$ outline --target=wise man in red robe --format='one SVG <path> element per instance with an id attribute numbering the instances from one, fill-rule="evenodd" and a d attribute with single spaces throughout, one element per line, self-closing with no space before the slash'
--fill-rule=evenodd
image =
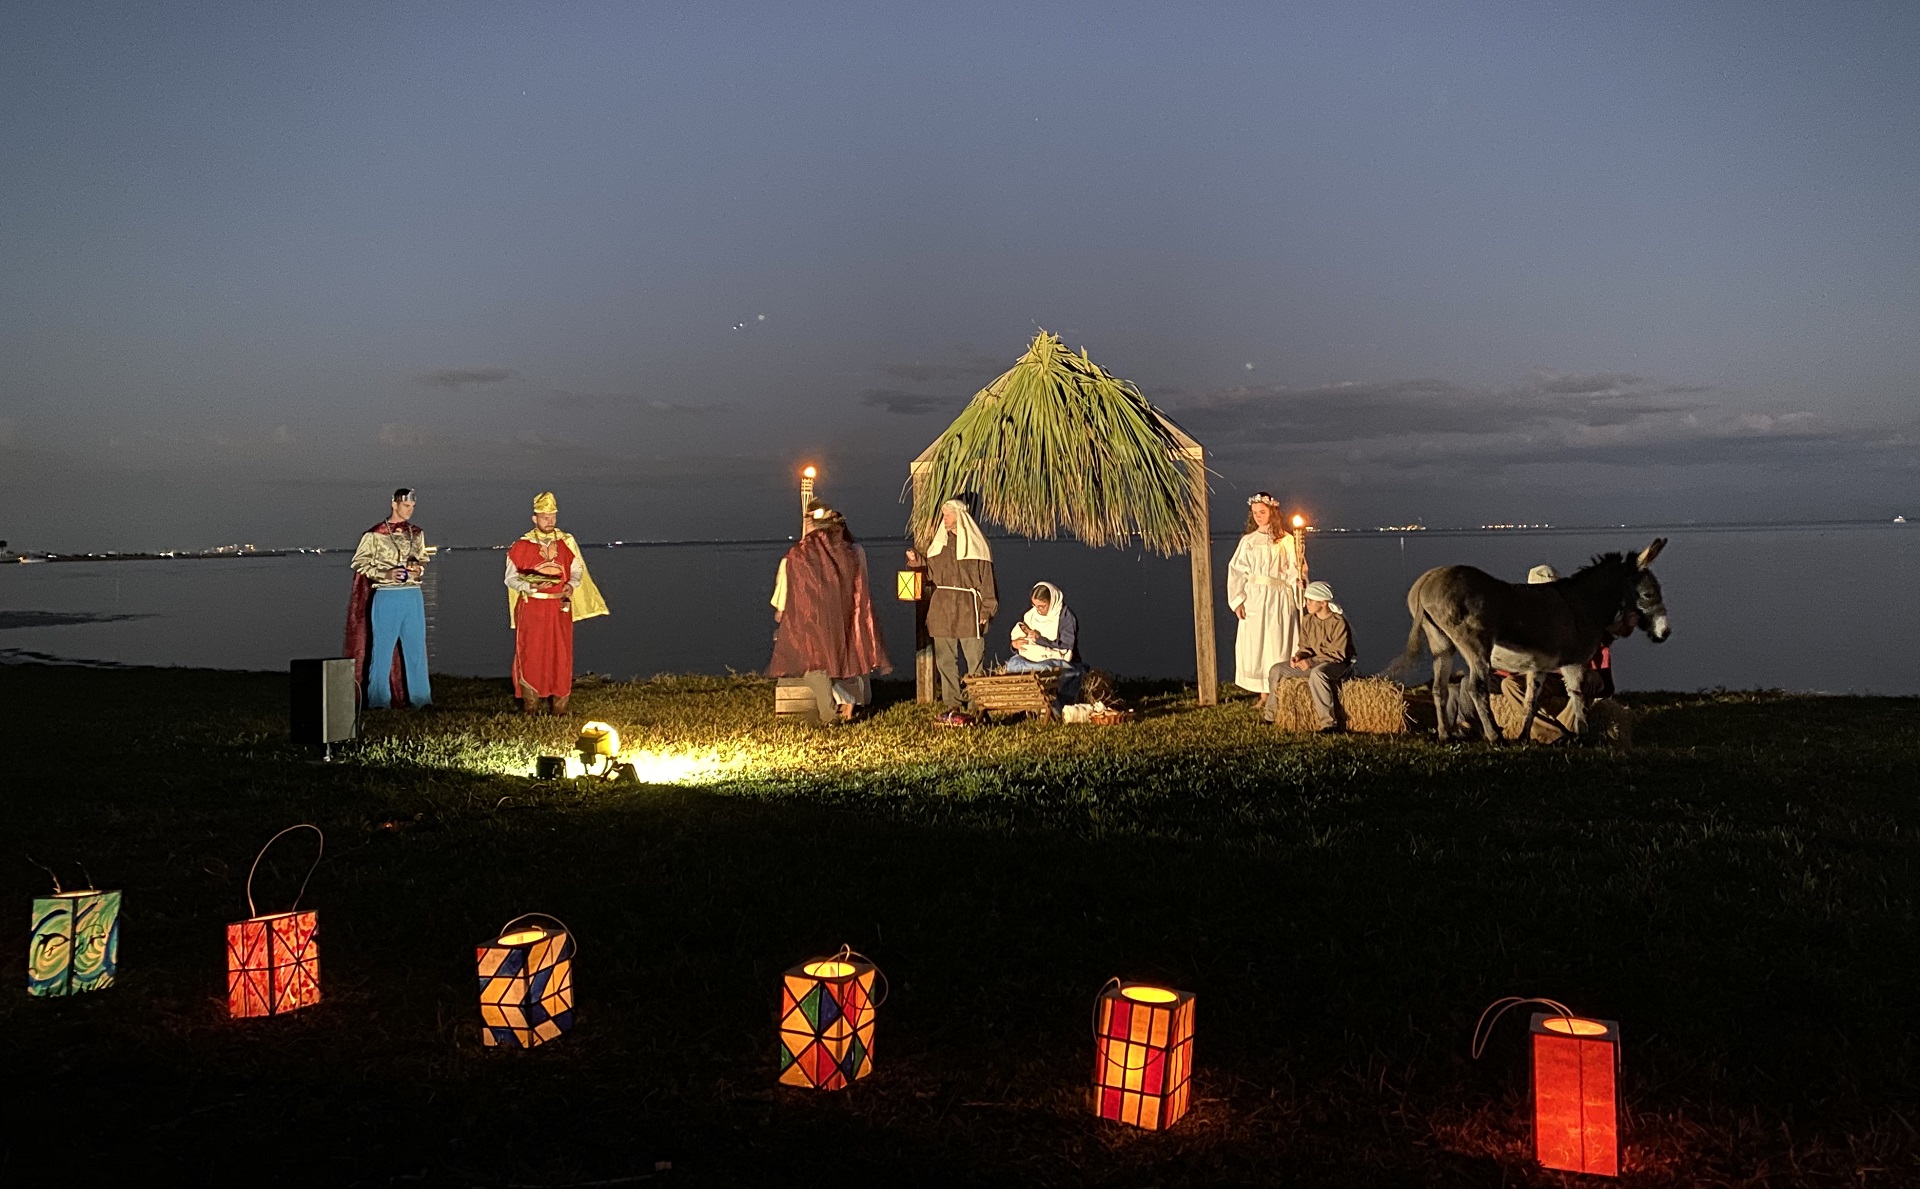
<path id="1" fill-rule="evenodd" d="M 812 691 L 821 723 L 851 720 L 856 707 L 871 700 L 870 674 L 892 672 L 884 641 L 873 611 L 865 550 L 851 537 L 841 513 L 817 504 L 809 509 L 802 539 L 790 548 L 780 564 L 772 600 L 778 625 L 769 676 L 804 678 Z"/>
<path id="2" fill-rule="evenodd" d="M 508 549 L 505 569 L 510 621 L 516 632 L 513 678 L 515 693 L 528 714 L 538 713 L 550 699 L 552 714 L 565 713 L 569 701 L 574 664 L 573 638 L 575 621 L 610 613 L 588 571 L 579 544 L 572 535 L 557 528 L 557 498 L 549 491 L 534 498 L 531 529 Z"/>

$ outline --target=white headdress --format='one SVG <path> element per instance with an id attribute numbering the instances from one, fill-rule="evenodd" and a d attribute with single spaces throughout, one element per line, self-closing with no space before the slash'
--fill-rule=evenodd
<path id="1" fill-rule="evenodd" d="M 1549 564 L 1545 563 L 1532 567 L 1528 573 L 1527 580 L 1528 584 L 1542 584 L 1557 581 L 1562 576 Z"/>
<path id="2" fill-rule="evenodd" d="M 940 554 L 947 546 L 951 534 L 956 540 L 955 556 L 957 560 L 979 560 L 992 562 L 991 552 L 983 532 L 968 510 L 966 504 L 958 499 L 951 499 L 942 503 L 940 519 L 927 552 L 929 556 Z M 948 508 L 956 511 L 954 531 L 950 534 L 943 515 Z"/>
<path id="3" fill-rule="evenodd" d="M 1345 611 L 1334 601 L 1334 592 L 1330 584 L 1324 581 L 1315 581 L 1308 584 L 1302 593 L 1302 598 L 1306 600 L 1313 600 L 1325 602 L 1334 614 L 1343 615 Z"/>

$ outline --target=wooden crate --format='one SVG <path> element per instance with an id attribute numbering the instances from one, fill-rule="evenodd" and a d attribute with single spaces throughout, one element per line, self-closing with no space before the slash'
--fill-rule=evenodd
<path id="1" fill-rule="evenodd" d="M 963 679 L 969 702 L 975 711 L 986 713 L 1006 713 L 1023 712 L 1048 714 L 1052 712 L 1060 678 L 1057 673 L 1017 673 L 997 675 L 973 675 Z"/>
<path id="2" fill-rule="evenodd" d="M 793 677 L 776 678 L 774 710 L 777 717 L 808 717 L 817 721 L 818 713 L 814 695 L 803 678 Z"/>

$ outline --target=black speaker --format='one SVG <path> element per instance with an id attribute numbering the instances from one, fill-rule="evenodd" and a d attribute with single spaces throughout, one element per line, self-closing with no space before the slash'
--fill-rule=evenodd
<path id="1" fill-rule="evenodd" d="M 349 658 L 296 659 L 290 662 L 290 726 L 293 743 L 328 744 L 354 739 L 357 735 L 356 690 L 353 661 Z"/>

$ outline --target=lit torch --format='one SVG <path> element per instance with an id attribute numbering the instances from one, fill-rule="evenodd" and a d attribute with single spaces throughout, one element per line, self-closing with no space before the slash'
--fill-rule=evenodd
<path id="1" fill-rule="evenodd" d="M 814 482 L 818 472 L 814 465 L 808 464 L 800 470 L 800 503 L 802 514 L 802 534 L 804 535 L 807 522 L 808 507 L 814 497 Z"/>
<path id="2" fill-rule="evenodd" d="M 1294 541 L 1299 580 L 1304 585 L 1307 581 L 1308 575 L 1306 555 L 1306 530 L 1308 522 L 1304 514 L 1296 513 L 1290 521 L 1294 530 Z"/>

